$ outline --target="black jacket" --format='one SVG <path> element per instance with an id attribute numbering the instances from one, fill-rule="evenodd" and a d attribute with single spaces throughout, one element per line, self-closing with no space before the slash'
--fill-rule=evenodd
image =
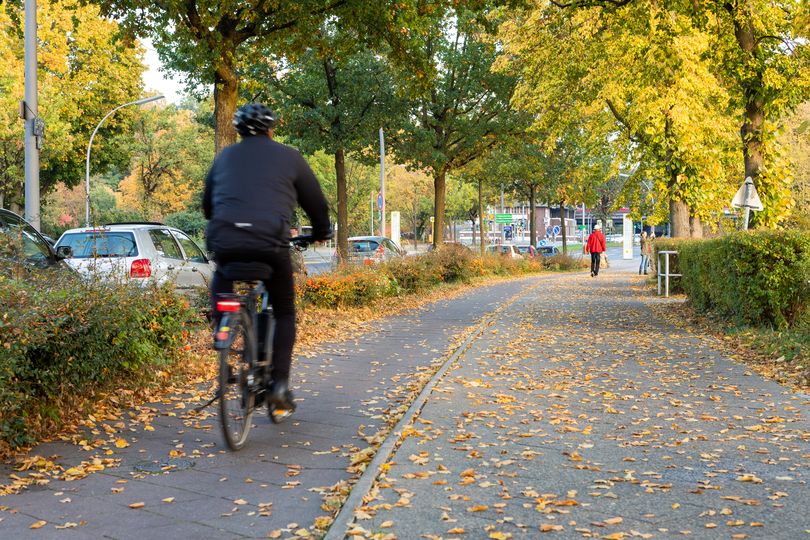
<path id="1" fill-rule="evenodd" d="M 276 142 L 265 136 L 252 136 L 226 148 L 216 157 L 206 178 L 203 200 L 204 217 L 210 220 L 207 227 L 207 248 L 217 254 L 255 254 L 289 247 L 291 221 L 295 208 L 299 203 L 310 219 L 315 240 L 331 237 L 331 231 L 327 202 L 312 170 L 298 151 Z"/>

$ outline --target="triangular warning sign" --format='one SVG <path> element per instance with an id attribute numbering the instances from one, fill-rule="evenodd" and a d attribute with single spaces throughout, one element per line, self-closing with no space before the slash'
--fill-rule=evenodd
<path id="1" fill-rule="evenodd" d="M 756 191 L 753 181 L 751 177 L 747 177 L 745 181 L 737 191 L 731 203 L 732 206 L 738 208 L 743 208 L 748 207 L 754 210 L 760 211 L 764 209 L 764 207 Z M 746 197 L 746 191 L 747 193 L 747 200 Z"/>

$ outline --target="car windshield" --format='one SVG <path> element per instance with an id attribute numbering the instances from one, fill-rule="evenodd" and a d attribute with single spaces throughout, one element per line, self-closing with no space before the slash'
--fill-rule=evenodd
<path id="1" fill-rule="evenodd" d="M 46 261 L 50 259 L 50 251 L 48 247 L 32 227 L 22 220 L 15 219 L 10 216 L 4 216 L 6 222 L 0 221 L 0 230 L 9 235 L 13 243 L 21 239 L 22 251 L 23 257 L 30 262 Z"/>
<path id="2" fill-rule="evenodd" d="M 138 255 L 137 247 L 134 236 L 131 232 L 124 232 L 92 231 L 92 232 L 67 233 L 58 241 L 58 246 L 68 246 L 72 248 L 74 258 L 113 257 L 134 257 Z"/>
<path id="3" fill-rule="evenodd" d="M 350 248 L 352 252 L 370 252 L 375 251 L 378 247 L 378 242 L 371 240 L 357 240 L 351 242 Z"/>

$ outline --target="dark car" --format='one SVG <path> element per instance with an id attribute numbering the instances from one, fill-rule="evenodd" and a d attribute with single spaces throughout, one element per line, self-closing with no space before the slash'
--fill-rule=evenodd
<path id="1" fill-rule="evenodd" d="M 71 255 L 66 250 L 63 254 L 58 255 L 44 237 L 22 218 L 13 212 L 0 208 L 0 259 L 6 268 L 23 268 L 27 270 L 55 268 L 67 269 L 67 265 L 63 261 L 63 257 Z"/>
<path id="2" fill-rule="evenodd" d="M 550 245 L 543 245 L 537 247 L 538 253 L 545 257 L 550 257 L 559 254 L 559 250 L 556 246 Z"/>

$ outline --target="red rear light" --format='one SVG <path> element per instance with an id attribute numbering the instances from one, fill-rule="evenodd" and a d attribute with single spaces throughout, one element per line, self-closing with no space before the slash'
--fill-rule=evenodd
<path id="1" fill-rule="evenodd" d="M 152 272 L 151 268 L 151 264 L 149 259 L 138 259 L 133 261 L 131 265 L 130 276 L 133 278 L 146 278 L 150 277 Z"/>
<path id="2" fill-rule="evenodd" d="M 222 312 L 235 312 L 239 311 L 240 307 L 240 302 L 233 300 L 221 300 L 217 302 L 217 311 Z"/>

